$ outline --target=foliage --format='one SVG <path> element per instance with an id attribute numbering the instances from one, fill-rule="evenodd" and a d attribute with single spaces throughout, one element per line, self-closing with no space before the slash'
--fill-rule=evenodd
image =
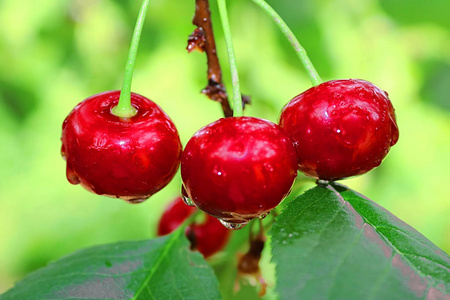
<path id="1" fill-rule="evenodd" d="M 0 299 L 59 299 L 76 298 L 103 299 L 219 299 L 218 285 L 212 270 L 199 253 L 190 251 L 188 241 L 184 238 L 183 231 L 179 230 L 171 235 L 152 240 L 140 242 L 125 242 L 94 247 L 70 255 L 32 274 L 18 284 L 16 288 L 3 295 Z"/>
<path id="2" fill-rule="evenodd" d="M 415 230 L 369 199 L 341 185 L 318 186 L 304 193 L 288 205 L 270 231 L 273 247 L 273 257 L 277 267 L 277 290 L 282 299 L 382 299 L 395 298 L 420 299 L 431 297 L 442 299 L 450 294 L 450 257 Z M 73 254 L 29 275 L 14 288 L 3 295 L 0 299 L 66 299 L 71 298 L 108 299 L 220 299 L 216 278 L 209 266 L 197 252 L 191 252 L 181 228 L 169 236 L 142 242 L 129 242 L 93 247 Z"/>
<path id="3" fill-rule="evenodd" d="M 277 288 L 282 299 L 402 299 L 420 299 L 433 296 L 439 298 L 449 294 L 450 282 L 450 257 L 415 230 L 375 203 L 352 190 L 340 185 L 319 185 L 300 196 L 288 206 L 271 230 L 274 260 L 277 265 L 278 284 Z"/>

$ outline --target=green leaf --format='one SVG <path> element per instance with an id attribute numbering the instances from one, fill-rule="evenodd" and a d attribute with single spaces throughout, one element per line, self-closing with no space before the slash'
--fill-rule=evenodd
<path id="1" fill-rule="evenodd" d="M 434 0 L 430 1 L 416 0 L 380 0 L 381 7 L 392 17 L 397 21 L 401 23 L 408 24 L 422 23 L 426 24 L 430 23 L 439 25 L 448 28 L 450 25 L 449 10 L 450 12 L 450 1 L 446 0 Z"/>
<path id="2" fill-rule="evenodd" d="M 206 263 L 201 254 L 189 250 L 189 244 L 184 235 L 182 230 L 178 230 L 170 235 L 147 241 L 131 242 L 124 242 L 93 247 L 75 253 L 59 260 L 29 275 L 12 289 L 1 296 L 0 300 L 15 299 L 74 299 L 78 298 L 89 299 L 207 299 L 221 299 L 218 289 L 218 282 L 210 266 Z"/>
<path id="3" fill-rule="evenodd" d="M 311 189 L 291 202 L 279 217 L 270 232 L 272 236 L 273 259 L 277 266 L 277 291 L 283 299 L 445 299 L 449 299 L 450 283 L 450 259 L 448 255 L 411 227 L 374 202 L 344 186 L 334 184 L 325 186 L 320 185 Z"/>

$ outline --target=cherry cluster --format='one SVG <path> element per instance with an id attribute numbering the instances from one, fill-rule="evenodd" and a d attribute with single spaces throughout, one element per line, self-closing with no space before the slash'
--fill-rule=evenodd
<path id="1" fill-rule="evenodd" d="M 194 222 L 185 229 L 193 248 L 197 249 L 207 257 L 220 250 L 228 238 L 228 229 L 239 229 L 255 218 L 264 218 L 289 194 L 299 171 L 323 183 L 365 173 L 378 166 L 399 138 L 394 109 L 386 93 L 371 83 L 363 80 L 334 80 L 322 83 L 309 60 L 300 53 L 309 70 L 314 86 L 295 97 L 282 109 L 278 124 L 258 118 L 242 116 L 241 98 L 238 87 L 235 94 L 235 107 L 238 116 L 233 116 L 221 78 L 221 72 L 216 54 L 209 10 L 208 1 L 197 1 L 194 23 L 198 27 L 189 40 L 188 50 L 196 49 L 207 53 L 209 85 L 202 91 L 212 99 L 221 102 L 225 117 L 203 127 L 194 134 L 183 150 L 177 129 L 167 114 L 151 100 L 130 91 L 133 67 L 143 22 L 149 1 L 144 0 L 136 26 L 122 90 L 105 92 L 90 97 L 79 103 L 65 119 L 62 128 L 62 155 L 67 163 L 66 175 L 70 183 L 77 184 L 96 194 L 119 198 L 131 203 L 142 202 L 163 188 L 171 181 L 181 165 L 182 197 L 170 205 L 161 219 L 158 234 L 167 234 L 176 228 L 198 208 L 207 214 L 204 222 Z M 271 13 L 278 24 L 281 19 L 263 1 L 255 1 Z M 217 237 L 213 247 L 206 245 L 206 236 Z M 300 45 L 297 41 L 294 48 L 299 49 Z M 225 4 L 218 7 L 225 10 Z"/>
<path id="2" fill-rule="evenodd" d="M 131 102 L 138 113 L 128 118 L 117 117 L 112 111 L 119 99 L 120 91 L 106 92 L 89 97 L 76 106 L 64 121 L 62 135 L 62 154 L 67 163 L 67 178 L 71 184 L 80 184 L 88 190 L 97 194 L 120 198 L 132 203 L 141 202 L 165 187 L 173 178 L 181 163 L 181 171 L 185 202 L 198 208 L 221 221 L 227 228 L 238 229 L 253 219 L 264 217 L 288 195 L 299 170 L 309 176 L 323 180 L 335 180 L 365 173 L 379 165 L 390 149 L 398 141 L 398 129 L 396 123 L 394 109 L 386 93 L 371 83 L 361 80 L 334 80 L 315 86 L 293 98 L 282 110 L 279 125 L 266 120 L 253 117 L 233 117 L 220 119 L 200 129 L 189 141 L 183 151 L 178 132 L 174 124 L 158 105 L 143 96 L 132 93 Z M 159 233 L 168 233 L 167 229 L 160 229 Z"/>

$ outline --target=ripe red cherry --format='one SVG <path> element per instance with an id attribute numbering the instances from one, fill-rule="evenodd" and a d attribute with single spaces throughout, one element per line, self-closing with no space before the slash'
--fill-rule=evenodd
<path id="1" fill-rule="evenodd" d="M 280 125 L 293 139 L 297 150 L 299 170 L 309 176 L 325 180 L 335 180 L 365 173 L 379 165 L 390 149 L 397 142 L 399 135 L 394 110 L 387 93 L 371 83 L 363 80 L 350 79 L 348 80 L 335 80 L 326 82 L 311 88 L 292 99 L 283 109 L 280 118 Z"/>
<path id="2" fill-rule="evenodd" d="M 182 156 L 181 171 L 182 178 L 187 195 L 197 207 L 209 214 L 223 221 L 223 225 L 233 228 L 241 227 L 253 218 L 263 216 L 278 205 L 283 198 L 288 194 L 297 174 L 297 160 L 295 149 L 289 136 L 277 125 L 268 121 L 251 117 L 232 117 L 218 120 L 200 129 L 190 140 L 186 146 Z"/>
<path id="3" fill-rule="evenodd" d="M 62 154 L 67 162 L 67 178 L 71 184 L 80 184 L 89 191 L 102 195 L 120 198 L 132 203 L 137 203 L 146 199 L 161 189 L 169 183 L 175 174 L 179 166 L 182 148 L 178 133 L 170 118 L 152 101 L 136 93 L 131 93 L 131 103 L 137 110 L 137 114 L 129 118 L 120 118 L 111 113 L 111 109 L 116 106 L 120 95 L 120 91 L 109 91 L 92 96 L 79 103 L 65 119 L 62 129 Z"/>
<path id="4" fill-rule="evenodd" d="M 223 249 L 228 241 L 230 234 L 230 230 L 227 229 L 215 218 L 206 214 L 205 219 L 202 223 L 196 223 L 192 224 L 186 228 L 186 234 L 191 242 L 192 248 L 197 250 L 207 258 Z M 181 197 L 178 197 L 172 202 L 168 206 L 160 219 L 157 233 L 159 236 L 168 234 L 176 229 L 190 216 L 196 211 L 196 208 L 188 206 L 184 204 Z"/>

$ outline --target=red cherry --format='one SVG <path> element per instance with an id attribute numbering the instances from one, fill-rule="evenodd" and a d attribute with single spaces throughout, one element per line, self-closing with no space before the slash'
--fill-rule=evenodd
<path id="1" fill-rule="evenodd" d="M 348 80 L 335 80 L 326 82 L 311 88 L 292 99 L 283 109 L 280 118 L 280 125 L 293 139 L 297 150 L 299 170 L 309 176 L 325 180 L 335 180 L 365 173 L 379 165 L 390 149 L 397 142 L 399 135 L 394 109 L 386 93 L 371 83 L 363 80 L 350 79 Z"/>
<path id="2" fill-rule="evenodd" d="M 109 91 L 92 96 L 79 103 L 66 118 L 63 124 L 62 137 L 62 154 L 67 162 L 67 179 L 73 184 L 80 184 L 89 191 L 102 195 L 120 198 L 132 203 L 142 202 L 168 184 L 175 174 L 179 166 L 182 148 L 178 133 L 173 123 L 160 107 L 150 100 L 135 93 L 131 93 L 131 103 L 137 110 L 137 114 L 129 118 L 120 118 L 111 113 L 111 109 L 116 106 L 120 95 L 120 91 Z"/>
<path id="3" fill-rule="evenodd" d="M 198 250 L 206 258 L 220 251 L 226 244 L 231 233 L 215 218 L 206 214 L 204 222 L 192 224 L 186 228 L 186 234 L 191 241 L 193 248 Z M 181 197 L 178 197 L 167 207 L 160 220 L 157 233 L 159 236 L 168 234 L 176 229 L 190 216 L 196 211 L 196 208 L 188 206 L 184 204 Z"/>
<path id="4" fill-rule="evenodd" d="M 289 136 L 281 130 L 280 126 L 268 121 L 251 117 L 232 117 L 218 120 L 200 129 L 190 140 L 186 146 L 182 156 L 181 173 L 185 189 L 188 195 L 197 207 L 209 214 L 223 221 L 224 225 L 233 228 L 241 227 L 254 218 L 266 215 L 271 210 L 276 207 L 285 196 L 289 193 L 297 174 L 297 161 L 295 149 Z"/>

